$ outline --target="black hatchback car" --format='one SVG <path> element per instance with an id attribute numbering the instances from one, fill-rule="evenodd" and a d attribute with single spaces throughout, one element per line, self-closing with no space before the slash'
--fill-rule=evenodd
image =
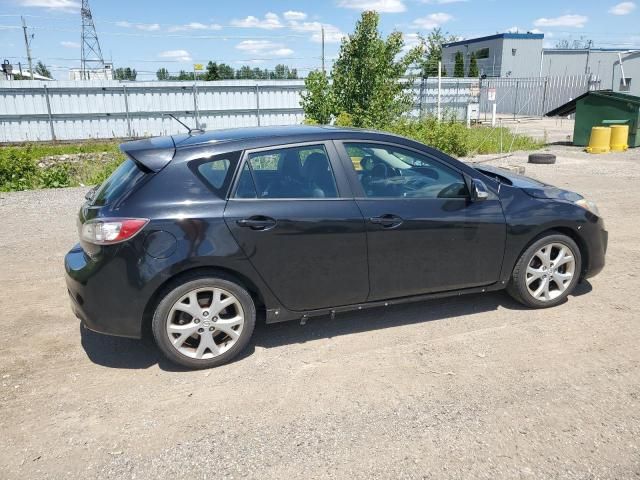
<path id="1" fill-rule="evenodd" d="M 193 368 L 216 366 L 230 360 L 247 345 L 253 332 L 257 310 L 263 311 L 268 323 L 309 317 L 450 295 L 507 289 L 514 298 L 532 308 L 552 307 L 563 301 L 580 280 L 596 274 L 603 268 L 608 234 L 594 204 L 577 195 L 501 169 L 467 164 L 417 142 L 387 133 L 330 127 L 299 126 L 235 129 L 134 141 L 121 145 L 128 158 L 100 187 L 90 192 L 77 217 L 80 242 L 65 257 L 67 285 L 74 311 L 86 327 L 96 332 L 139 338 L 149 323 L 158 347 L 172 361 Z"/>

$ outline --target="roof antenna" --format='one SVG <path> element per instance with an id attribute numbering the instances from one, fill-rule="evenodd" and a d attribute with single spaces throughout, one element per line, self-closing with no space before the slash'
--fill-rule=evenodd
<path id="1" fill-rule="evenodd" d="M 186 124 L 177 118 L 172 114 L 168 113 L 163 114 L 172 118 L 182 125 L 183 126 L 188 130 L 189 135 L 197 134 L 201 134 L 205 132 L 203 129 L 199 128 L 191 128 Z"/>

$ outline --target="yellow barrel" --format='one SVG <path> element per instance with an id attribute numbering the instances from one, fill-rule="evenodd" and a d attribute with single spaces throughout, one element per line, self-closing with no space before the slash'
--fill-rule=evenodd
<path id="1" fill-rule="evenodd" d="M 594 154 L 601 153 L 607 153 L 610 151 L 611 133 L 611 127 L 592 127 L 588 148 L 587 146 L 586 151 Z"/>
<path id="2" fill-rule="evenodd" d="M 611 130 L 610 147 L 611 151 L 625 151 L 628 149 L 628 145 L 629 125 L 611 125 Z"/>

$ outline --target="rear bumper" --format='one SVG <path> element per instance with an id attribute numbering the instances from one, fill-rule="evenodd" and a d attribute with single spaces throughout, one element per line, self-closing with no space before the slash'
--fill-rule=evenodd
<path id="1" fill-rule="evenodd" d="M 112 258 L 108 261 L 91 259 L 77 244 L 65 257 L 66 284 L 71 303 L 71 308 L 74 313 L 88 329 L 99 333 L 132 338 L 140 338 L 142 334 L 142 325 L 145 302 L 139 291 L 132 287 L 127 275 L 125 263 Z"/>

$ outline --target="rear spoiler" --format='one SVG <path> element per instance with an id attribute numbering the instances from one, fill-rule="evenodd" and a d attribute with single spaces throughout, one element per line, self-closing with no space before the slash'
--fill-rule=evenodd
<path id="1" fill-rule="evenodd" d="M 120 150 L 142 167 L 155 173 L 161 170 L 171 161 L 174 156 L 176 151 L 175 144 L 171 136 L 164 136 L 126 142 L 120 145 Z"/>

